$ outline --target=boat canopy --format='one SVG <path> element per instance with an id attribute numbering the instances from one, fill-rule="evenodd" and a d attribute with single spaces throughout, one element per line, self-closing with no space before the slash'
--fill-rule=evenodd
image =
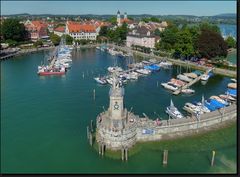
<path id="1" fill-rule="evenodd" d="M 210 104 L 217 108 L 217 109 L 220 108 L 224 107 L 225 105 L 214 99 L 210 99 Z"/>
<path id="2" fill-rule="evenodd" d="M 227 89 L 226 94 L 228 94 L 232 96 L 235 96 L 236 98 L 236 89 Z"/>
<path id="3" fill-rule="evenodd" d="M 210 104 L 206 104 L 205 102 L 205 106 L 211 111 L 216 111 L 214 110 L 218 109 Z"/>
<path id="4" fill-rule="evenodd" d="M 154 64 L 146 66 L 144 66 L 144 69 L 147 69 L 155 71 L 160 69 L 160 67 Z"/>

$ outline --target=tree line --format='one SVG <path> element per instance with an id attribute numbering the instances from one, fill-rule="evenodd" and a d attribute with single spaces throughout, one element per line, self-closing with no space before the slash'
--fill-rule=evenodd
<path id="1" fill-rule="evenodd" d="M 192 57 L 204 57 L 210 59 L 217 57 L 227 57 L 227 49 L 232 47 L 236 47 L 236 42 L 233 37 L 228 37 L 225 41 L 221 35 L 220 29 L 216 25 L 212 25 L 208 23 L 200 23 L 202 24 L 192 26 L 184 25 L 178 28 L 176 25 L 172 24 L 168 27 L 162 32 L 155 30 L 155 34 L 160 36 L 160 40 L 155 46 L 157 50 L 167 51 L 167 52 L 171 53 L 173 57 L 178 58 L 190 59 Z"/>

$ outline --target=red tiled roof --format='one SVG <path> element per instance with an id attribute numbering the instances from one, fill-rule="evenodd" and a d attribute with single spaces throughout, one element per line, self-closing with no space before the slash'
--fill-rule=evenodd
<path id="1" fill-rule="evenodd" d="M 60 26 L 56 28 L 55 27 L 54 31 L 63 32 L 65 32 L 65 27 L 61 26 Z"/>
<path id="2" fill-rule="evenodd" d="M 120 22 L 122 23 L 126 22 L 124 23 L 132 24 L 134 22 L 132 20 L 128 19 L 121 19 Z"/>
<path id="3" fill-rule="evenodd" d="M 69 32 L 96 32 L 96 30 L 94 26 L 95 25 L 85 24 L 81 24 L 74 22 L 68 22 L 67 27 L 68 25 Z"/>

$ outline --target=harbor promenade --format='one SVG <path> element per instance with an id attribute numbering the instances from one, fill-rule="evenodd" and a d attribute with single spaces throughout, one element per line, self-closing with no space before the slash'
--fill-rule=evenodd
<path id="1" fill-rule="evenodd" d="M 139 51 L 133 50 L 128 47 L 124 47 L 109 43 L 110 44 L 106 44 L 110 47 L 113 47 L 119 50 L 126 52 L 132 52 L 133 54 L 148 58 L 154 58 L 158 60 L 166 60 L 171 62 L 176 65 L 192 68 L 204 71 L 206 71 L 210 68 L 209 67 L 196 64 L 196 63 L 188 61 L 184 61 L 171 58 L 167 57 L 156 56 L 156 55 L 151 54 L 147 54 Z M 230 77 L 237 77 L 237 72 L 235 71 L 224 69 L 218 68 L 214 68 L 213 71 L 214 74 L 218 74 Z"/>

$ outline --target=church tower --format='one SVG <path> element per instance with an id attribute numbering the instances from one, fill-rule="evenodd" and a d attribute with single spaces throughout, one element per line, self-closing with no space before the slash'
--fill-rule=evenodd
<path id="1" fill-rule="evenodd" d="M 124 20 L 128 19 L 127 18 L 127 13 L 125 11 L 124 16 Z"/>
<path id="2" fill-rule="evenodd" d="M 117 16 L 117 25 L 120 26 L 121 24 L 121 20 L 120 11 L 118 9 Z"/>

